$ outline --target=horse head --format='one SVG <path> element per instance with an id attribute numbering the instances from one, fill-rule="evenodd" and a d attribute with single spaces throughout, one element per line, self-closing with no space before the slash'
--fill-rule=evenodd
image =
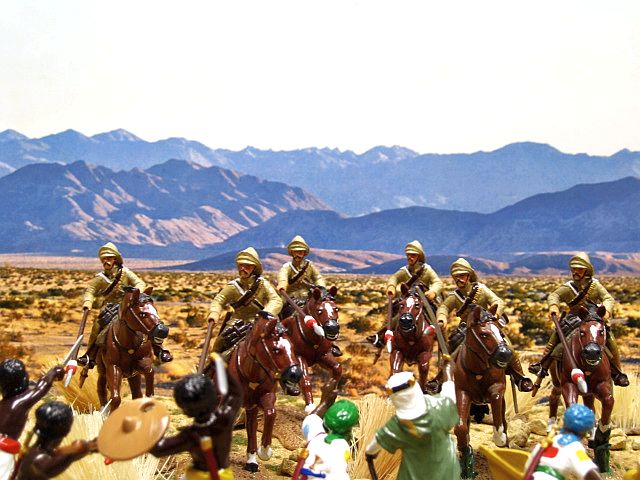
<path id="1" fill-rule="evenodd" d="M 302 377 L 302 370 L 299 365 L 289 338 L 286 333 L 286 329 L 277 318 L 264 312 L 260 312 L 251 332 L 248 338 L 248 352 L 263 369 L 270 374 L 271 379 L 278 379 L 284 392 L 289 395 L 296 396 L 300 394 L 299 383 Z"/>
<path id="2" fill-rule="evenodd" d="M 338 308 L 334 300 L 337 290 L 334 285 L 328 290 L 317 287 L 313 288 L 310 294 L 305 308 L 305 312 L 314 317 L 323 330 L 327 339 L 333 342 L 338 338 L 339 334 Z"/>
<path id="3" fill-rule="evenodd" d="M 124 322 L 129 329 L 148 335 L 153 338 L 160 338 L 165 339 L 168 335 L 169 329 L 161 321 L 158 313 L 153 303 L 153 298 L 150 296 L 154 287 L 148 287 L 142 292 L 133 287 L 124 287 L 125 294 L 120 306 L 120 320 Z"/>
<path id="4" fill-rule="evenodd" d="M 603 305 L 590 310 L 581 305 L 578 311 L 578 315 L 581 320 L 577 336 L 580 347 L 580 355 L 584 362 L 590 367 L 597 367 L 602 360 L 602 354 L 606 341 L 606 329 L 602 318 L 607 311 Z"/>
<path id="5" fill-rule="evenodd" d="M 488 311 L 477 305 L 472 307 L 469 317 L 468 327 L 465 342 L 468 347 L 481 358 L 496 368 L 505 369 L 511 361 L 513 355 L 512 351 L 506 343 L 500 331 L 498 321 L 495 315 L 498 306 L 492 306 Z"/>
<path id="6" fill-rule="evenodd" d="M 400 300 L 399 309 L 399 320 L 398 325 L 402 333 L 406 334 L 415 332 L 416 328 L 416 322 L 422 312 L 423 306 L 419 297 L 415 290 L 415 287 L 410 289 L 404 282 L 401 286 L 401 292 L 402 296 Z"/>

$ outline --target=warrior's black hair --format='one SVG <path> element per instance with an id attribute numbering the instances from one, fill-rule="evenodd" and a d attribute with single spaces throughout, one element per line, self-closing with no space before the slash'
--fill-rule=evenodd
<path id="1" fill-rule="evenodd" d="M 174 398 L 177 404 L 188 416 L 197 417 L 212 411 L 218 403 L 218 399 L 211 379 L 201 374 L 191 374 L 178 381 L 174 389 Z"/>
<path id="2" fill-rule="evenodd" d="M 71 407 L 61 402 L 56 401 L 52 401 L 42 404 L 36 411 L 36 424 L 35 428 L 41 440 L 58 439 L 64 438 L 70 432 L 73 421 L 73 413 Z"/>
<path id="3" fill-rule="evenodd" d="M 14 358 L 7 359 L 0 363 L 0 390 L 5 399 L 21 394 L 28 388 L 29 382 L 29 377 L 23 362 Z"/>

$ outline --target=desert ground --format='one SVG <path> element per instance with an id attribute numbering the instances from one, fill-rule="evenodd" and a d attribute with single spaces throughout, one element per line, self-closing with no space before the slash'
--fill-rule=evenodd
<path id="1" fill-rule="evenodd" d="M 0 272 L 0 358 L 17 357 L 23 359 L 33 379 L 63 358 L 75 339 L 81 316 L 81 298 L 85 285 L 95 273 L 82 260 L 61 265 L 50 262 L 45 268 L 19 266 L 5 257 Z M 383 399 L 381 387 L 389 376 L 388 356 L 385 352 L 374 365 L 375 348 L 363 339 L 383 325 L 385 312 L 384 277 L 327 276 L 328 284 L 337 286 L 341 333 L 338 343 L 345 354 L 341 359 L 344 371 L 339 394 L 360 403 L 363 421 L 355 434 L 356 460 L 352 468 L 352 478 L 368 478 L 363 456 L 358 454 L 376 429 L 393 411 Z M 165 345 L 175 356 L 174 362 L 156 365 L 156 393 L 172 413 L 169 434 L 188 421 L 172 401 L 171 387 L 177 379 L 195 370 L 202 347 L 209 304 L 214 295 L 234 275 L 230 273 L 191 273 L 137 270 L 141 277 L 154 288 L 153 294 L 159 314 L 171 330 Z M 640 338 L 640 303 L 638 299 L 640 279 L 632 277 L 603 277 L 602 281 L 618 302 L 612 327 L 620 344 L 626 372 L 630 374 L 631 386 L 624 389 L 615 386 L 616 403 L 613 418 L 616 429 L 612 438 L 611 464 L 613 468 L 612 479 L 622 478 L 623 471 L 633 466 L 640 455 Z M 483 281 L 508 302 L 509 336 L 517 347 L 525 364 L 536 360 L 550 331 L 545 315 L 545 296 L 566 279 L 559 277 L 483 277 Z M 236 478 L 282 478 L 303 442 L 299 427 L 304 416 L 302 398 L 279 395 L 273 456 L 255 475 L 243 471 L 246 437 L 242 429 L 234 433 L 232 461 Z M 510 437 L 515 448 L 531 449 L 543 436 L 546 425 L 548 380 L 534 400 L 529 394 L 518 393 L 519 414 L 514 413 L 511 392 L 507 396 Z M 184 454 L 158 462 L 149 459 L 135 464 L 136 474 L 118 472 L 116 464 L 105 468 L 99 455 L 92 455 L 59 478 L 92 479 L 117 478 L 178 478 L 188 461 Z M 70 438 L 95 435 L 96 430 L 82 424 L 94 422 L 97 413 L 87 414 L 96 400 L 94 371 L 80 394 L 75 384 L 65 391 L 58 383 L 46 399 L 66 397 L 81 413 Z M 482 444 L 491 444 L 491 428 L 486 419 L 482 424 L 472 424 L 471 443 L 475 450 Z M 397 456 L 380 456 L 376 461 L 382 478 L 394 478 L 392 473 L 399 460 Z M 479 479 L 491 479 L 481 454 L 475 453 Z M 329 376 L 316 368 L 314 379 L 316 398 L 320 386 Z M 139 269 L 158 266 L 139 263 Z M 94 311 L 85 331 L 88 336 Z M 431 376 L 437 368 L 432 364 Z"/>

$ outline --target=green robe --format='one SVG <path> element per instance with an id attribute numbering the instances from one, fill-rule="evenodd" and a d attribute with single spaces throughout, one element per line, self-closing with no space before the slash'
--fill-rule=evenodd
<path id="1" fill-rule="evenodd" d="M 458 480 L 460 476 L 460 469 L 453 439 L 449 431 L 459 422 L 459 418 L 456 405 L 451 399 L 438 395 L 424 397 L 427 405 L 427 413 L 413 420 L 403 420 L 394 415 L 376 434 L 376 440 L 381 447 L 393 454 L 397 449 L 402 449 L 402 458 L 397 479 L 402 480 L 432 479 L 437 480 Z"/>

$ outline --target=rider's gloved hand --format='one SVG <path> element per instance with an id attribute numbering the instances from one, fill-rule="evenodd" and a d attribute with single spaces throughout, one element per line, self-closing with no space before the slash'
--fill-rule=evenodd
<path id="1" fill-rule="evenodd" d="M 559 317 L 560 313 L 558 305 L 553 304 L 555 305 L 550 305 L 549 310 L 549 318 L 551 319 L 554 314 Z"/>
<path id="2" fill-rule="evenodd" d="M 387 296 L 391 297 L 395 296 L 396 292 L 396 290 L 394 286 L 390 285 L 387 288 L 386 292 Z"/>

